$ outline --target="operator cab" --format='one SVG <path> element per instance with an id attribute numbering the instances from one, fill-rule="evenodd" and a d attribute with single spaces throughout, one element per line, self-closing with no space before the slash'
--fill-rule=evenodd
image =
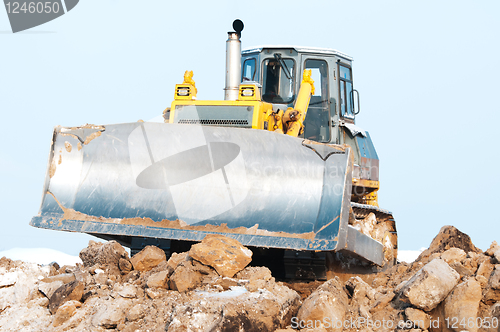
<path id="1" fill-rule="evenodd" d="M 354 124 L 355 113 L 351 66 L 352 58 L 340 52 L 330 49 L 310 48 L 290 46 L 263 46 L 242 51 L 242 82 L 256 81 L 262 86 L 262 100 L 273 104 L 273 110 L 281 109 L 285 111 L 287 107 L 293 107 L 302 79 L 303 69 L 311 69 L 316 92 L 312 95 L 304 124 L 305 128 L 302 137 L 320 142 L 342 144 L 341 133 L 338 125 L 340 121 Z"/>

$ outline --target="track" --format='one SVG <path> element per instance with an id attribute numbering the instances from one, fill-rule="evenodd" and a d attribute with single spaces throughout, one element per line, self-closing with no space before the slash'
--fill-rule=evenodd
<path id="1" fill-rule="evenodd" d="M 375 215 L 377 224 L 375 232 L 380 241 L 385 243 L 384 255 L 386 258 L 386 263 L 381 267 L 375 266 L 362 261 L 359 257 L 353 257 L 341 252 L 332 253 L 328 252 L 322 252 L 298 251 L 286 250 L 284 253 L 285 279 L 292 280 L 325 280 L 335 276 L 340 276 L 343 280 L 352 275 L 370 275 L 384 270 L 393 266 L 397 261 L 397 233 L 394 218 L 390 211 L 369 205 L 356 203 L 351 202 L 352 216 L 354 221 L 359 222 L 368 217 L 371 212 Z"/>
<path id="2" fill-rule="evenodd" d="M 380 228 L 379 235 L 383 240 L 384 238 L 383 244 L 387 246 L 385 251 L 385 255 L 386 259 L 391 265 L 397 263 L 397 235 L 396 224 L 393 216 L 391 212 L 387 210 L 374 206 L 363 204 L 355 203 L 351 202 L 351 206 L 353 211 L 354 217 L 359 220 L 366 218 L 370 213 L 374 213 L 377 221 L 377 225 L 381 225 L 385 226 Z M 388 237 L 392 245 L 391 244 L 390 248 L 388 243 L 386 243 Z"/>
<path id="3" fill-rule="evenodd" d="M 383 267 L 375 266 L 358 257 L 354 257 L 345 252 L 325 252 L 301 251 L 266 248 L 250 247 L 254 254 L 251 265 L 258 266 L 267 266 L 279 280 L 296 281 L 326 280 L 335 276 L 346 279 L 354 275 L 369 276 L 386 269 L 396 263 L 397 253 L 397 235 L 394 219 L 391 212 L 374 206 L 356 203 L 351 203 L 352 217 L 358 222 L 368 217 L 370 213 L 375 214 L 377 222 L 384 238 L 388 235 L 393 245 L 385 251 L 386 263 Z M 155 245 L 165 250 L 168 257 L 173 252 L 181 252 L 188 251 L 195 242 L 162 240 L 158 239 L 136 238 L 130 253 L 135 254 L 147 245 Z"/>
<path id="4" fill-rule="evenodd" d="M 377 220 L 388 220 L 393 218 L 392 214 L 390 211 L 374 206 L 370 205 L 351 202 L 351 206 L 353 210 L 355 218 L 358 219 L 363 219 L 368 216 L 369 213 L 374 213 L 377 218 Z"/>

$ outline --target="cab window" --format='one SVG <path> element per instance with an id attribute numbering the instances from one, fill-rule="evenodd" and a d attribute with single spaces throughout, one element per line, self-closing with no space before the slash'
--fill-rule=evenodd
<path id="1" fill-rule="evenodd" d="M 330 139 L 330 131 L 329 122 L 330 118 L 329 97 L 328 72 L 328 66 L 326 61 L 315 59 L 309 59 L 305 61 L 305 69 L 311 69 L 311 77 L 314 81 L 315 91 L 311 97 L 308 109 L 304 123 L 305 128 L 304 133 L 305 138 L 320 142 L 328 142 Z"/>
<path id="2" fill-rule="evenodd" d="M 244 61 L 242 71 L 242 82 L 251 81 L 255 81 L 255 76 L 256 62 L 255 58 L 249 58 Z"/>
<path id="3" fill-rule="evenodd" d="M 354 118 L 353 107 L 353 92 L 352 94 L 353 87 L 351 73 L 351 68 L 341 64 L 339 64 L 339 82 L 340 86 L 339 91 L 339 95 L 341 114 L 343 117 Z"/>
<path id="4" fill-rule="evenodd" d="M 263 100 L 272 103 L 282 103 L 287 104 L 292 103 L 295 97 L 294 92 L 294 81 L 295 63 L 293 59 L 285 58 L 281 58 L 281 56 L 278 52 L 273 58 L 264 59 L 262 67 L 263 77 Z"/>

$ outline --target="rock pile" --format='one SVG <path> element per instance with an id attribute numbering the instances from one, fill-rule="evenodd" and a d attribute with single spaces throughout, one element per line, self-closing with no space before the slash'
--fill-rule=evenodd
<path id="1" fill-rule="evenodd" d="M 213 235 L 207 237 L 188 252 L 174 255 L 167 261 L 164 251 L 149 245 L 130 259 L 126 250 L 114 240 L 104 244 L 91 241 L 80 253 L 83 265 L 59 267 L 55 264 L 44 267 L 4 258 L 0 259 L 0 331 L 7 331 L 177 331 L 234 331 L 241 327 L 246 331 L 273 331 L 278 328 L 287 326 L 298 310 L 301 302 L 298 294 L 274 279 L 266 267 L 246 267 L 251 261 L 252 252 L 236 241 L 223 236 Z"/>
<path id="2" fill-rule="evenodd" d="M 368 280 L 354 277 L 343 283 L 336 277 L 326 282 L 291 284 L 276 282 L 268 268 L 247 266 L 250 262 L 252 253 L 238 242 L 220 235 L 207 236 L 201 243 L 192 246 L 189 252 L 174 254 L 167 260 L 164 251 L 150 245 L 130 258 L 126 250 L 115 241 L 104 243 L 91 242 L 80 254 L 83 265 L 60 267 L 56 264 L 42 266 L 0 258 L 0 331 L 296 331 L 497 331 L 499 326 L 500 306 L 500 246 L 494 242 L 486 252 L 477 249 L 467 235 L 450 226 L 444 226 L 426 251 L 412 264 L 400 263 Z"/>
<path id="3" fill-rule="evenodd" d="M 485 253 L 475 247 L 467 235 L 450 226 L 444 226 L 429 247 L 412 264 L 400 263 L 378 275 L 368 283 L 358 277 L 351 278 L 343 285 L 336 279 L 329 280 L 310 295 L 303 303 L 291 327 L 312 331 L 436 331 L 497 331 L 499 326 L 500 302 L 496 304 L 500 297 L 500 248 L 495 241 Z M 499 271 L 496 277 L 497 266 Z"/>

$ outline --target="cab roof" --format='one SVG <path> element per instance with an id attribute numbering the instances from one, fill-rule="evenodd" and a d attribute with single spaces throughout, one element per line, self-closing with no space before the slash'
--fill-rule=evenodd
<path id="1" fill-rule="evenodd" d="M 249 48 L 242 51 L 242 55 L 245 55 L 253 53 L 260 53 L 264 49 L 293 49 L 300 53 L 309 53 L 329 55 L 335 55 L 343 58 L 350 61 L 354 61 L 352 57 L 346 54 L 341 52 L 334 49 L 324 48 L 308 47 L 288 45 L 260 45 L 253 47 Z"/>

